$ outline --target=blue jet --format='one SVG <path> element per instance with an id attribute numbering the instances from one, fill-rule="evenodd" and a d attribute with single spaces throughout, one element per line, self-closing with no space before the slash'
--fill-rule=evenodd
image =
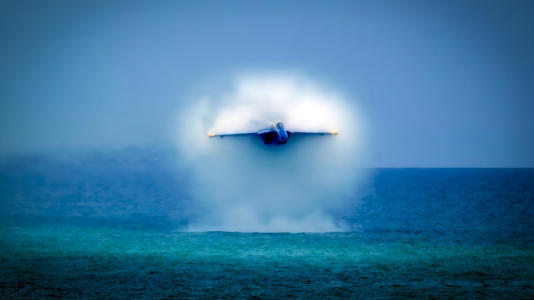
<path id="1" fill-rule="evenodd" d="M 226 136 L 234 136 L 253 135 L 257 135 L 262 138 L 264 144 L 270 144 L 279 145 L 286 144 L 290 136 L 298 134 L 299 135 L 336 135 L 339 133 L 336 131 L 320 131 L 312 132 L 294 131 L 286 130 L 282 122 L 277 122 L 279 123 L 274 124 L 267 128 L 260 130 L 256 132 L 243 132 L 237 133 L 217 134 L 212 132 L 208 133 L 208 137 L 218 137 L 222 138 Z"/>

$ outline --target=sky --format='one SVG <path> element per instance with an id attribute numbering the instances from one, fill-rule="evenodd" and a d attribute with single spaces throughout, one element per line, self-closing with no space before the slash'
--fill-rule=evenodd
<path id="1" fill-rule="evenodd" d="M 180 111 L 199 91 L 209 90 L 212 84 L 243 71 L 297 72 L 334 88 L 355 104 L 365 119 L 369 167 L 534 167 L 534 5 L 532 1 L 193 1 L 24 1 L 0 1 L 0 155 L 96 150 L 102 151 L 132 147 L 168 147 L 173 143 L 169 128 Z"/>

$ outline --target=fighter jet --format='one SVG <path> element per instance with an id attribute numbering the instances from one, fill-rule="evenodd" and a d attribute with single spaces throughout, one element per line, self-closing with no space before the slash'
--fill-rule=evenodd
<path id="1" fill-rule="evenodd" d="M 222 138 L 226 136 L 234 136 L 253 135 L 257 135 L 262 139 L 264 144 L 269 145 L 281 145 L 286 144 L 289 138 L 293 135 L 335 135 L 340 134 L 336 131 L 320 131 L 312 132 L 294 131 L 286 130 L 284 124 L 281 122 L 277 122 L 279 123 L 274 124 L 267 128 L 260 130 L 256 132 L 245 132 L 233 133 L 217 134 L 213 132 L 208 133 L 208 137 L 218 137 Z"/>

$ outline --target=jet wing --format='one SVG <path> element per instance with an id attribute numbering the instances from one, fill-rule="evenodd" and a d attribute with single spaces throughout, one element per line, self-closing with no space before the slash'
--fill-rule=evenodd
<path id="1" fill-rule="evenodd" d="M 273 128 L 268 128 L 253 132 L 247 132 L 229 133 L 225 133 L 219 134 L 212 132 L 208 133 L 208 136 L 211 137 L 215 137 L 234 136 L 255 135 L 263 135 L 265 134 L 273 131 Z"/>
<path id="2" fill-rule="evenodd" d="M 293 135 L 337 135 L 340 133 L 337 131 L 295 131 L 287 130 L 288 134 Z"/>
<path id="3" fill-rule="evenodd" d="M 249 132 L 231 133 L 218 134 L 211 132 L 209 134 L 208 132 L 208 137 L 217 137 L 234 136 L 238 136 L 251 135 L 255 135 L 259 133 L 255 132 Z"/>

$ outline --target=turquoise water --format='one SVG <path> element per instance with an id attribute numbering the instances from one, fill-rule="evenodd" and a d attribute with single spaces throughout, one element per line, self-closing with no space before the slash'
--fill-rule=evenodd
<path id="1" fill-rule="evenodd" d="M 350 225 L 351 232 L 313 234 L 204 232 L 190 233 L 183 231 L 193 216 L 187 186 L 187 172 L 177 174 L 168 161 L 155 154 L 123 153 L 116 156 L 96 157 L 76 162 L 39 157 L 23 157 L 0 163 L 0 298 L 320 298 L 491 298 L 534 299 L 534 169 L 379 169 L 370 171 L 369 182 L 355 187 L 355 196 L 342 212 L 331 212 L 335 218 Z"/>
<path id="2" fill-rule="evenodd" d="M 302 234 L 268 234 L 159 232 L 91 227 L 47 226 L 2 227 L 1 290 L 5 297 L 86 297 L 91 298 L 104 296 L 165 298 L 170 297 L 258 297 L 263 298 L 300 297 L 409 297 L 427 295 L 431 297 L 447 297 L 451 296 L 501 298 L 534 298 L 534 247 L 525 246 L 462 244 L 446 242 L 429 242 L 415 235 L 399 235 L 370 239 L 358 233 Z"/>

